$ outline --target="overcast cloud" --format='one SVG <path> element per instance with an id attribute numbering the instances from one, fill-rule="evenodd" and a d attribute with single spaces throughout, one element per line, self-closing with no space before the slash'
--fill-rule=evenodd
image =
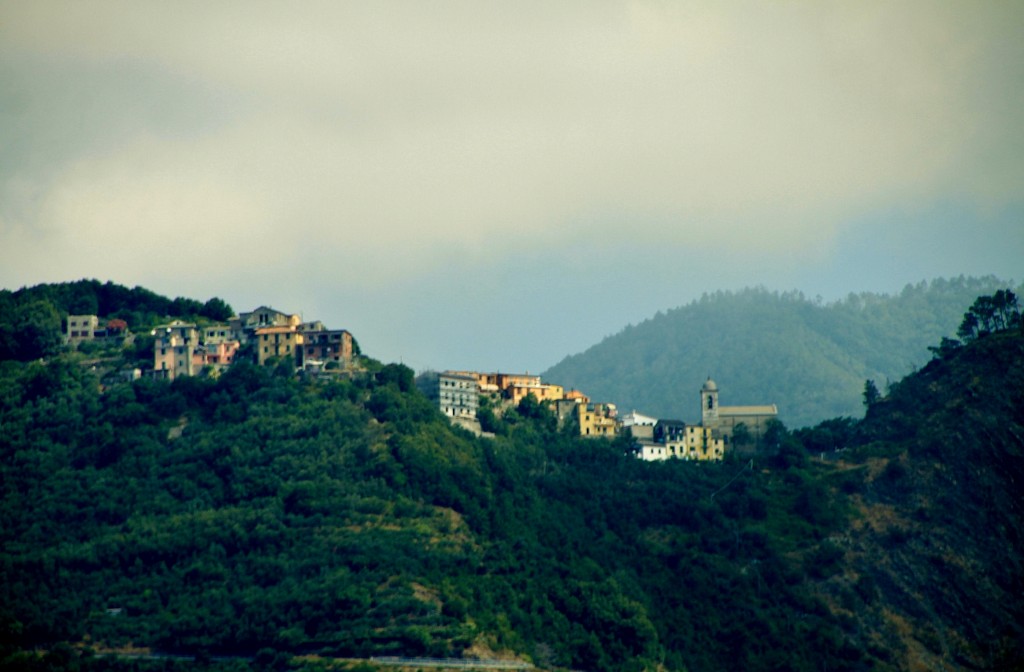
<path id="1" fill-rule="evenodd" d="M 240 311 L 267 304 L 352 330 L 369 354 L 422 367 L 540 370 L 626 325 L 718 289 L 758 285 L 834 297 L 861 290 L 895 291 L 908 282 L 963 273 L 1021 279 L 1024 255 L 1024 7 L 1019 3 L 777 3 L 565 2 L 495 6 L 482 3 L 0 2 L 0 287 L 91 277 L 202 299 L 218 294 Z"/>

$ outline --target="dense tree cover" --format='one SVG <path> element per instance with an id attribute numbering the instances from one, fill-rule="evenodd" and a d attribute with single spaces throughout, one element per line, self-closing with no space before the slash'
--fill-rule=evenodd
<path id="1" fill-rule="evenodd" d="M 812 300 L 799 293 L 776 293 L 761 289 L 715 293 L 626 329 L 577 355 L 569 357 L 542 374 L 545 379 L 585 391 L 593 398 L 615 402 L 621 407 L 660 417 L 675 417 L 699 422 L 699 387 L 710 374 L 720 386 L 722 405 L 776 403 L 783 420 L 790 426 L 809 426 L 828 418 L 861 414 L 864 380 L 895 381 L 931 359 L 927 348 L 949 334 L 976 297 L 1002 289 L 1007 285 L 995 278 L 959 278 L 907 286 L 899 295 L 853 294 L 835 304 Z"/>
<path id="2" fill-rule="evenodd" d="M 13 291 L 0 290 L 0 342 L 0 360 L 11 359 L 25 361 L 54 354 L 60 349 L 62 337 L 62 321 L 70 314 L 93 314 L 105 319 L 123 320 L 130 329 L 141 331 L 171 317 L 225 321 L 233 315 L 232 307 L 219 298 L 213 297 L 204 303 L 184 297 L 170 299 L 141 287 L 129 288 L 110 282 L 102 283 L 97 280 L 81 280 L 72 282 L 38 285 Z"/>
<path id="3" fill-rule="evenodd" d="M 43 363 L 5 363 L 0 371 L 2 479 L 0 631 L 7 656 L 27 647 L 83 641 L 110 647 L 133 645 L 180 653 L 253 655 L 260 650 L 337 655 L 458 655 L 467 650 L 514 651 L 542 665 L 595 669 L 731 669 L 738 658 L 750 669 L 770 669 L 786 659 L 793 669 L 819 669 L 812 660 L 861 661 L 825 605 L 803 588 L 804 561 L 845 518 L 845 507 L 793 437 L 780 427 L 781 457 L 763 464 L 646 464 L 627 456 L 627 443 L 584 440 L 559 427 L 547 408 L 531 400 L 493 420 L 503 436 L 482 440 L 455 428 L 414 388 L 409 368 L 388 364 L 362 379 L 317 384 L 242 364 L 215 381 L 184 377 L 171 383 L 143 380 L 99 392 L 92 375 L 66 356 Z"/>

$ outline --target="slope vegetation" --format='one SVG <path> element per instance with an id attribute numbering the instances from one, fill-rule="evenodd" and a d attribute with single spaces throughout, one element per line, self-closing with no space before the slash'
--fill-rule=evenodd
<path id="1" fill-rule="evenodd" d="M 128 651 L 197 656 L 194 666 L 243 669 L 376 669 L 370 656 L 505 656 L 548 669 L 627 670 L 930 670 L 1019 669 L 1024 663 L 1024 502 L 1024 336 L 1017 327 L 952 347 L 871 405 L 864 420 L 836 419 L 793 433 L 776 426 L 766 438 L 767 454 L 719 464 L 641 462 L 630 456 L 628 441 L 583 440 L 560 428 L 546 408 L 529 400 L 494 421 L 497 437 L 483 440 L 453 427 L 415 388 L 409 368 L 368 362 L 366 375 L 326 382 L 298 379 L 281 370 L 239 365 L 217 379 L 139 380 L 102 390 L 79 352 L 27 363 L 0 363 L 0 667 L 7 669 L 172 669 L 175 661 L 97 658 L 89 652 Z"/>
<path id="2" fill-rule="evenodd" d="M 1019 669 L 1024 663 L 1024 500 L 1021 488 L 1024 481 L 1024 338 L 1019 331 L 986 336 L 962 350 L 930 362 L 924 369 L 895 385 L 887 398 L 872 407 L 857 429 L 859 446 L 851 462 L 866 472 L 854 498 L 857 514 L 847 534 L 836 544 L 842 551 L 841 568 L 820 585 L 839 607 L 866 636 L 861 645 L 890 652 L 890 657 L 908 669 Z M 848 583 L 862 600 L 843 595 Z"/>

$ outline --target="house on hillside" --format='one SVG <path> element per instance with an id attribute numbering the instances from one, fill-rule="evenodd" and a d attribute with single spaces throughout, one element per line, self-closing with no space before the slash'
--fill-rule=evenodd
<path id="1" fill-rule="evenodd" d="M 486 373 L 480 373 L 464 372 L 468 375 L 474 375 L 477 379 L 477 387 L 481 393 L 498 396 L 513 406 L 518 405 L 526 396 L 533 395 L 538 402 L 556 402 L 564 398 L 564 390 L 562 386 L 543 383 L 540 376 L 528 374 Z"/>
<path id="2" fill-rule="evenodd" d="M 63 340 L 66 345 L 76 347 L 83 342 L 100 341 L 111 343 L 124 343 L 126 338 L 130 337 L 127 323 L 122 319 L 116 318 L 108 320 L 105 325 L 101 326 L 101 321 L 97 315 L 69 315 L 64 326 Z"/>
<path id="3" fill-rule="evenodd" d="M 615 405 L 610 403 L 597 403 L 585 404 L 581 403 L 575 405 L 581 436 L 590 438 L 599 437 L 614 438 L 618 433 L 620 424 L 617 418 L 617 410 Z"/>
<path id="4" fill-rule="evenodd" d="M 320 322 L 314 324 L 305 324 L 299 330 L 303 340 L 304 358 L 306 362 L 319 362 L 323 364 L 334 362 L 343 367 L 351 363 L 353 352 L 353 341 L 351 333 L 346 330 L 326 330 Z"/>
<path id="5" fill-rule="evenodd" d="M 649 461 L 665 460 L 674 458 L 683 460 L 714 461 L 723 459 L 725 450 L 724 442 L 720 439 L 716 439 L 710 429 L 699 425 L 690 425 L 680 420 L 658 420 L 653 429 L 653 435 L 651 439 L 637 438 L 637 456 L 641 459 Z"/>
<path id="6" fill-rule="evenodd" d="M 571 389 L 564 393 L 564 399 L 578 403 L 590 403 L 591 398 L 579 390 Z"/>
<path id="7" fill-rule="evenodd" d="M 266 306 L 262 306 L 252 311 L 241 313 L 229 321 L 229 326 L 237 338 L 244 343 L 249 341 L 255 334 L 256 330 L 263 328 L 276 327 L 291 327 L 293 331 L 297 330 L 302 320 L 298 314 L 288 314 Z"/>
<path id="8" fill-rule="evenodd" d="M 65 342 L 69 345 L 76 346 L 81 342 L 93 340 L 95 332 L 99 327 L 99 318 L 95 315 L 69 315 L 67 319 L 64 337 Z"/>
<path id="9" fill-rule="evenodd" d="M 562 399 L 564 395 L 564 389 L 557 385 L 539 383 L 541 384 L 511 384 L 505 390 L 505 394 L 514 406 L 518 405 L 525 397 L 532 395 L 538 402 L 551 401 L 557 401 Z"/>
<path id="10" fill-rule="evenodd" d="M 429 371 L 421 374 L 416 378 L 416 385 L 426 396 L 437 404 L 442 413 L 451 418 L 457 418 L 476 419 L 479 401 L 479 395 L 477 385 L 477 377 L 473 374 L 465 372 L 449 371 L 439 372 Z"/>
<path id="11" fill-rule="evenodd" d="M 266 365 L 273 358 L 289 360 L 297 367 L 301 367 L 303 363 L 303 351 L 304 339 L 302 334 L 296 330 L 296 325 L 287 325 L 283 326 L 269 326 L 256 329 L 253 338 L 256 345 L 257 361 L 260 366 Z"/>
<path id="12" fill-rule="evenodd" d="M 639 413 L 634 409 L 628 413 L 624 414 L 621 419 L 621 423 L 624 431 L 628 431 L 631 437 L 638 441 L 654 442 L 654 429 L 658 422 L 657 418 Z"/>
<path id="13" fill-rule="evenodd" d="M 538 386 L 542 385 L 540 376 L 528 374 L 490 373 L 476 373 L 479 389 L 484 392 L 498 392 L 503 394 L 513 387 L 521 387 Z"/>
<path id="14" fill-rule="evenodd" d="M 199 349 L 200 343 L 198 330 L 195 324 L 177 320 L 158 327 L 151 332 L 154 337 L 154 376 L 171 380 L 183 375 L 195 375 L 203 367 L 203 359 Z"/>

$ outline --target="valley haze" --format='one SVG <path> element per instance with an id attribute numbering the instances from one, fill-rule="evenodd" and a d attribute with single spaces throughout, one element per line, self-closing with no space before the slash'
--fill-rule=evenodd
<path id="1" fill-rule="evenodd" d="M 610 334 L 711 292 L 761 286 L 835 301 L 854 291 L 897 293 L 910 282 L 963 275 L 1021 280 L 1024 255 L 1024 35 L 1024 5 L 1017 3 L 692 4 L 685 7 L 653 2 L 565 3 L 497 8 L 445 2 L 422 6 L 386 2 L 363 6 L 328 3 L 219 2 L 215 4 L 0 2 L 0 288 L 96 277 L 173 296 L 222 297 L 239 311 L 266 304 L 350 329 L 376 358 L 414 367 L 540 372 Z"/>

